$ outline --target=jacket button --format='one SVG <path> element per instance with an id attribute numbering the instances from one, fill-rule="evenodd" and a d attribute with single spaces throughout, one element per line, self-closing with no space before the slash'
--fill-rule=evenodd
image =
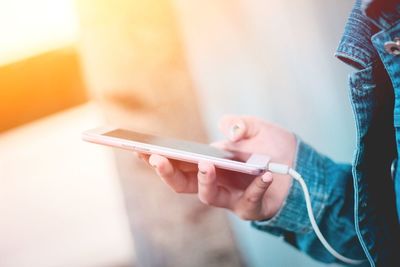
<path id="1" fill-rule="evenodd" d="M 394 56 L 400 55 L 400 38 L 398 37 L 396 37 L 393 41 L 389 41 L 384 44 L 385 51 L 392 55 L 396 55 Z"/>

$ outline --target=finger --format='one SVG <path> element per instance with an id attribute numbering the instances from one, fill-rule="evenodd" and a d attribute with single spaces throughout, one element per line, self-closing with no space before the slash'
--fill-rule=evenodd
<path id="1" fill-rule="evenodd" d="M 225 115 L 220 121 L 219 127 L 222 132 L 227 138 L 233 142 L 240 141 L 238 140 L 254 137 L 258 132 L 258 128 L 256 124 L 258 120 L 253 117 L 247 117 L 239 116 Z"/>
<path id="2" fill-rule="evenodd" d="M 192 172 L 196 173 L 198 172 L 198 168 L 197 164 L 182 161 L 174 160 L 170 160 L 174 166 L 180 170 L 180 171 L 185 172 Z"/>
<path id="3" fill-rule="evenodd" d="M 201 201 L 206 204 L 218 207 L 230 208 L 232 205 L 231 200 L 232 196 L 228 190 L 222 186 L 218 185 L 215 168 L 212 164 L 205 162 L 199 162 L 198 183 L 198 196 Z"/>
<path id="4" fill-rule="evenodd" d="M 154 154 L 150 156 L 149 161 L 150 165 L 156 170 L 157 174 L 161 177 L 163 181 L 171 187 L 175 192 L 180 193 L 193 193 L 197 192 L 197 181 L 195 172 L 191 175 L 189 174 L 185 174 L 173 165 L 167 158 Z"/>
<path id="5" fill-rule="evenodd" d="M 263 205 L 263 200 L 265 193 L 271 184 L 273 180 L 272 173 L 267 171 L 263 176 L 255 178 L 254 180 L 248 187 L 240 199 L 238 203 L 238 207 L 236 211 L 241 218 L 243 219 L 250 220 L 248 219 L 254 220 L 263 218 L 263 215 L 261 213 Z"/>
<path id="6" fill-rule="evenodd" d="M 221 150 L 227 150 L 227 146 L 228 146 L 230 142 L 226 140 L 218 140 L 220 141 L 215 141 L 209 144 L 211 146 Z"/>
<path id="7" fill-rule="evenodd" d="M 170 162 L 177 168 L 183 172 L 196 172 L 197 174 L 198 169 L 197 164 L 192 163 L 169 159 Z M 140 159 L 144 161 L 150 165 L 149 161 L 150 155 L 148 154 L 140 153 L 138 152 L 134 152 L 137 156 Z"/>
<path id="8" fill-rule="evenodd" d="M 141 160 L 145 162 L 148 166 L 150 166 L 149 159 L 150 155 L 149 154 L 137 153 L 137 157 Z"/>
<path id="9" fill-rule="evenodd" d="M 223 141 L 217 141 L 210 144 L 210 146 L 216 147 L 217 148 L 231 153 L 231 157 L 229 159 L 245 162 L 249 159 L 252 153 L 248 152 L 246 152 L 246 150 L 240 142 L 239 143 L 235 143 L 230 141 L 225 140 Z"/>
<path id="10" fill-rule="evenodd" d="M 141 159 L 148 163 L 150 155 L 149 154 L 137 153 L 137 156 Z"/>

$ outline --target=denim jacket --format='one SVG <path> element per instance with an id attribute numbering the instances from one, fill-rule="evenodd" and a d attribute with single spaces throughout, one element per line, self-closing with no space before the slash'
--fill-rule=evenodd
<path id="1" fill-rule="evenodd" d="M 365 1 L 357 0 L 347 23 L 344 34 L 336 53 L 337 58 L 354 67 L 356 71 L 349 76 L 349 93 L 357 130 L 357 145 L 352 164 L 339 164 L 322 155 L 301 140 L 299 141 L 295 163 L 295 168 L 303 177 L 310 191 L 312 205 L 317 222 L 322 232 L 330 244 L 342 255 L 355 259 L 366 259 L 365 263 L 374 266 L 400 266 L 400 235 L 398 214 L 400 214 L 400 170 L 395 169 L 400 145 L 400 40 L 395 39 L 400 36 L 400 1 L 396 0 Z M 285 202 L 274 217 L 268 220 L 251 222 L 258 229 L 282 236 L 289 243 L 318 260 L 325 262 L 337 261 L 321 244 L 314 233 L 308 218 L 303 193 L 299 184 L 294 180 Z"/>

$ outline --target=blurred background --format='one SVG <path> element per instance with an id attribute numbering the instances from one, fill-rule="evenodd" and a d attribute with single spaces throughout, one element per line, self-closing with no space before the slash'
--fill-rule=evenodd
<path id="1" fill-rule="evenodd" d="M 249 224 L 221 210 L 209 208 L 199 203 L 195 196 L 179 195 L 172 192 L 129 152 L 114 150 L 82 142 L 79 135 L 82 131 L 103 124 L 109 124 L 204 142 L 222 138 L 216 126 L 220 116 L 226 113 L 255 115 L 280 124 L 295 132 L 320 151 L 339 161 L 351 161 L 355 137 L 347 91 L 347 76 L 350 70 L 333 57 L 351 6 L 351 1 L 289 0 L 258 1 L 254 0 L 145 0 L 16 0 L 12 1 L 0 0 L 0 267 L 94 266 L 98 267 L 157 266 L 323 266 L 284 243 L 280 239 L 252 229 Z"/>

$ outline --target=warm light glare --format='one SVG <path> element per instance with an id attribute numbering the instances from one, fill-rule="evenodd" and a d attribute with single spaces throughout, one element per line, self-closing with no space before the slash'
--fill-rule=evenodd
<path id="1" fill-rule="evenodd" d="M 74 0 L 0 0 L 0 64 L 8 63 L 29 56 L 55 48 L 61 47 L 75 42 L 77 38 L 77 30 L 78 24 L 75 12 Z"/>

